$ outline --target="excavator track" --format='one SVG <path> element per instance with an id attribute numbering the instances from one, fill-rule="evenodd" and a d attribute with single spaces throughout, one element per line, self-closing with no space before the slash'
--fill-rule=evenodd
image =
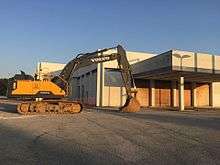
<path id="1" fill-rule="evenodd" d="M 71 114 L 80 113 L 82 110 L 82 105 L 80 102 L 70 101 L 56 101 L 52 100 L 54 101 L 40 101 L 36 102 L 30 101 L 19 103 L 17 106 L 17 112 L 23 115 L 27 115 L 44 114 Z"/>

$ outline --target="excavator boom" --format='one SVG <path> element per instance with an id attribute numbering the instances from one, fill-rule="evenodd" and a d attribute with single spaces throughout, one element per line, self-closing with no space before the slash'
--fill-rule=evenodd
<path id="1" fill-rule="evenodd" d="M 90 53 L 83 54 L 79 54 L 77 57 L 67 64 L 67 65 L 61 73 L 58 78 L 54 79 L 59 81 L 56 82 L 55 80 L 54 82 L 63 88 L 68 94 L 68 89 L 69 85 L 68 84 L 69 80 L 69 75 L 79 68 L 94 63 L 101 63 L 109 61 L 117 60 L 119 69 L 120 70 L 123 81 L 123 86 L 124 86 L 126 90 L 127 98 L 125 104 L 125 105 L 120 108 L 123 112 L 136 112 L 140 110 L 140 104 L 136 98 L 137 89 L 136 88 L 131 68 L 126 55 L 126 51 L 124 49 L 121 45 L 116 46 L 118 47 L 107 48 Z M 105 54 L 103 53 L 113 49 L 117 49 L 117 53 Z M 60 81 L 63 79 L 68 79 L 67 81 Z"/>

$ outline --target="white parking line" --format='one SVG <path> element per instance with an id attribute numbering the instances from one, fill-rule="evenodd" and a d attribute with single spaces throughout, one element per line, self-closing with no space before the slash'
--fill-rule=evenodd
<path id="1" fill-rule="evenodd" d="M 3 120 L 12 119 L 21 119 L 28 118 L 37 117 L 33 115 L 34 116 L 22 116 L 8 117 L 0 117 L 0 121 L 2 118 Z"/>

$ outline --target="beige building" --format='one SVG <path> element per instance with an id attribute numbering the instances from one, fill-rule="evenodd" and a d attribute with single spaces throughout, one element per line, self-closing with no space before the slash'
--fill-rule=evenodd
<path id="1" fill-rule="evenodd" d="M 54 76 L 59 74 L 61 70 L 65 67 L 65 64 L 58 63 L 46 62 L 38 62 L 36 70 L 37 79 L 42 80 L 46 79 L 50 79 Z"/>
<path id="2" fill-rule="evenodd" d="M 135 78 L 136 85 L 138 89 L 137 98 L 143 107 L 179 107 L 182 109 L 190 107 L 220 107 L 220 56 L 202 53 L 198 53 L 186 51 L 174 50 L 169 51 L 158 55 L 150 53 L 132 52 L 127 51 L 127 57 L 133 69 L 133 74 Z M 126 96 L 119 70 L 117 70 L 117 60 L 98 64 L 94 64 L 82 67 L 73 73 L 71 81 L 71 97 L 81 101 L 85 104 L 96 106 L 121 106 L 125 103 Z M 114 51 L 108 51 L 106 54 L 112 53 Z"/>

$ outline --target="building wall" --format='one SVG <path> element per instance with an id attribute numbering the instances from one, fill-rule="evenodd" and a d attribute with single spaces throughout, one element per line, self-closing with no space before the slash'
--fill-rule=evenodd
<path id="1" fill-rule="evenodd" d="M 210 105 L 209 98 L 209 84 L 207 83 L 197 83 L 196 86 L 196 90 L 197 102 L 197 106 L 208 106 Z"/>
<path id="2" fill-rule="evenodd" d="M 72 86 L 72 98 L 80 100 L 85 104 L 100 106 L 121 106 L 125 103 L 126 95 L 125 88 L 118 84 L 112 85 L 106 84 L 105 80 L 107 79 L 106 74 L 106 70 L 111 69 L 117 69 L 118 65 L 116 60 L 113 61 L 91 65 L 80 68 L 72 75 L 73 79 L 71 80 Z M 143 72 L 150 71 L 154 69 L 163 68 L 171 66 L 175 69 L 180 69 L 180 59 L 174 55 L 176 54 L 183 55 L 188 55 L 189 58 L 183 59 L 182 63 L 183 69 L 188 69 L 192 70 L 196 69 L 202 69 L 202 71 L 211 70 L 215 69 L 215 71 L 220 70 L 220 59 L 218 56 L 214 56 L 206 54 L 189 52 L 187 51 L 173 50 L 164 53 L 158 56 L 149 53 L 127 52 L 128 61 L 132 64 L 133 73 Z M 156 106 L 170 106 L 174 105 L 173 100 L 175 100 L 175 105 L 178 105 L 178 86 L 176 83 L 176 90 L 175 99 L 173 99 L 172 89 L 172 85 L 171 80 L 167 81 L 155 80 L 155 100 Z M 150 105 L 150 89 L 149 80 L 140 79 L 136 80 L 135 79 L 138 92 L 137 94 L 137 98 L 141 104 L 141 106 L 146 107 Z M 209 106 L 210 102 L 209 87 L 209 83 L 202 83 L 197 82 L 196 89 L 196 106 Z M 185 82 L 184 97 L 186 107 L 193 105 L 193 95 L 192 82 Z M 218 101 L 220 98 L 220 83 L 213 83 L 213 106 L 220 106 L 220 102 Z M 114 51 L 109 51 L 105 53 L 107 54 L 114 53 Z M 151 63 L 146 60 L 151 58 Z M 205 61 L 204 66 L 203 62 Z"/>
<path id="3" fill-rule="evenodd" d="M 184 84 L 184 103 L 186 107 L 188 107 L 192 106 L 192 83 L 188 83 L 190 82 L 187 83 L 187 82 Z"/>
<path id="4" fill-rule="evenodd" d="M 122 95 L 126 95 L 125 89 L 122 87 L 116 87 L 108 86 L 104 86 L 104 90 L 103 94 L 104 92 L 103 99 L 103 106 L 121 106 L 125 103 L 125 99 L 123 99 Z"/>
<path id="5" fill-rule="evenodd" d="M 171 106 L 171 82 L 169 81 L 164 81 L 156 80 L 155 83 L 155 106 L 158 107 L 167 107 Z"/>
<path id="6" fill-rule="evenodd" d="M 124 105 L 124 104 L 126 100 L 126 91 L 124 87 L 121 87 L 106 85 L 104 87 L 104 94 L 103 98 L 106 98 L 102 100 L 104 101 L 103 105 L 106 106 L 120 106 Z M 149 105 L 149 81 L 147 80 L 137 79 L 139 80 L 135 80 L 136 88 L 137 86 L 137 91 L 138 91 L 136 96 L 138 101 L 139 101 L 142 107 L 148 107 Z"/>
<path id="7" fill-rule="evenodd" d="M 71 84 L 71 89 L 70 97 L 74 100 L 78 100 L 85 104 L 94 105 L 92 106 L 96 105 L 97 86 L 97 65 L 95 64 L 87 66 L 80 68 L 76 71 L 73 74 L 70 82 Z"/>
<path id="8" fill-rule="evenodd" d="M 158 80 L 154 80 L 155 82 L 155 106 L 158 107 L 170 107 L 174 104 L 178 106 L 179 102 L 179 94 L 177 82 L 175 88 L 173 88 L 177 91 L 175 96 L 172 95 L 172 82 L 170 81 Z M 104 104 L 106 106 L 121 106 L 124 104 L 125 98 L 125 96 L 123 100 L 121 96 L 121 95 L 125 95 L 125 90 L 123 87 L 105 86 L 104 90 L 104 97 L 106 98 Z M 135 81 L 138 91 L 137 95 L 137 99 L 140 103 L 142 107 L 148 107 L 150 104 L 150 89 L 149 80 L 139 79 Z M 209 100 L 209 84 L 207 83 L 196 83 L 196 95 L 197 99 L 196 103 L 197 107 L 205 107 L 209 106 L 210 101 Z M 192 88 L 192 83 L 190 82 L 185 82 L 184 87 L 184 103 L 186 107 L 192 107 Z M 176 97 L 175 99 L 175 103 L 172 103 L 172 97 Z M 220 92 L 220 84 L 219 82 L 219 86 L 217 94 Z M 215 100 L 217 99 L 215 95 Z"/>
<path id="9" fill-rule="evenodd" d="M 128 62 L 129 60 L 130 65 L 132 65 L 136 63 L 140 63 L 142 61 L 150 58 L 154 56 L 156 54 L 148 53 L 140 52 L 136 52 L 126 51 Z M 115 61 L 111 61 L 103 63 L 103 66 L 106 68 L 117 68 L 118 66 L 117 60 L 113 60 Z M 112 53 L 116 53 L 116 51 L 111 51 L 111 50 L 105 53 L 107 54 Z M 134 68 L 133 68 L 134 70 L 136 69 Z"/>
<path id="10" fill-rule="evenodd" d="M 213 91 L 212 95 L 213 99 L 213 106 L 216 107 L 220 107 L 220 82 L 214 82 L 216 83 L 212 83 L 213 87 Z"/>
<path id="11" fill-rule="evenodd" d="M 173 50 L 172 51 L 172 63 L 174 70 L 180 70 L 181 62 L 181 58 L 178 58 L 178 56 L 182 56 L 187 55 L 187 57 L 182 59 L 182 66 L 183 70 L 194 71 L 210 73 L 212 73 L 214 69 L 215 73 L 220 73 L 220 56 L 216 55 L 209 54 L 205 53 L 199 53 L 187 51 Z"/>
<path id="12" fill-rule="evenodd" d="M 215 73 L 220 73 L 220 56 L 214 56 L 214 63 Z"/>
<path id="13" fill-rule="evenodd" d="M 149 88 L 150 84 L 149 85 L 149 80 L 140 79 L 136 79 L 135 81 L 138 93 L 137 91 L 136 99 L 137 97 L 137 99 L 140 103 L 142 107 L 147 107 L 150 105 L 149 101 L 150 103 L 149 99 L 150 101 L 150 92 Z"/>
<path id="14" fill-rule="evenodd" d="M 113 60 L 115 61 L 106 62 L 104 63 L 94 64 L 80 68 L 72 74 L 71 85 L 71 93 L 70 97 L 74 99 L 75 100 L 79 100 L 86 104 L 94 105 L 99 106 L 121 106 L 125 103 L 126 97 L 126 92 L 124 87 L 120 86 L 113 86 L 105 85 L 105 70 L 110 68 L 114 68 L 117 69 L 118 65 L 117 60 Z M 141 61 L 151 57 L 154 55 L 149 53 L 135 52 L 131 52 L 127 51 L 127 57 L 130 64 L 134 64 Z M 117 51 L 115 50 L 110 50 L 104 53 L 105 54 L 109 54 L 114 53 Z M 93 70 L 97 71 L 93 74 L 89 73 Z M 141 88 L 137 90 L 147 90 L 142 88 Z M 143 92 L 142 93 L 145 95 Z"/>
<path id="15" fill-rule="evenodd" d="M 166 52 L 160 55 L 155 56 L 155 54 L 147 54 L 147 58 L 143 60 L 140 62 L 133 64 L 132 63 L 133 74 L 148 72 L 148 71 L 155 70 L 168 67 L 171 66 L 171 57 L 170 59 L 171 55 L 170 52 Z M 149 58 L 150 60 L 150 61 L 148 60 Z"/>
<path id="16" fill-rule="evenodd" d="M 183 70 L 187 70 L 191 71 L 192 69 L 194 72 L 194 68 L 196 65 L 195 55 L 194 52 L 184 51 L 176 50 L 172 50 L 172 65 L 174 69 L 178 70 L 182 69 L 180 68 L 181 66 L 181 57 L 187 56 L 186 57 L 188 58 L 183 58 L 182 61 L 182 68 Z"/>
<path id="17" fill-rule="evenodd" d="M 198 68 L 197 70 L 201 72 L 207 72 L 205 71 L 210 70 L 209 72 L 212 72 L 214 64 L 213 65 L 212 55 L 208 54 L 201 53 L 197 53 L 197 68 Z"/>
<path id="18" fill-rule="evenodd" d="M 65 66 L 65 64 L 58 63 L 44 62 L 40 62 L 37 64 L 36 73 L 38 75 L 38 79 L 41 80 L 49 78 L 55 76 L 53 75 L 58 75 L 60 72 Z"/>

